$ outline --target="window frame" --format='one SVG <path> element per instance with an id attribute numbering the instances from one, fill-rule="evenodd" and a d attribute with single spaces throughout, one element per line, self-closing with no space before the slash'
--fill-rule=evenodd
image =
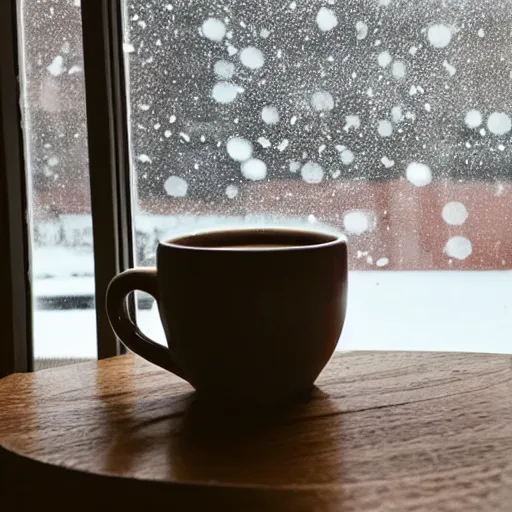
<path id="1" fill-rule="evenodd" d="M 0 378 L 15 372 L 33 371 L 32 316 L 32 296 L 30 270 L 30 204 L 28 200 L 29 183 L 27 177 L 24 154 L 22 115 L 20 106 L 19 59 L 18 49 L 19 41 L 17 10 L 19 4 L 18 0 L 4 0 L 0 5 L 0 17 L 3 26 L 0 32 L 0 241 L 0 288 L 2 295 L 2 306 L 0 310 Z"/>
<path id="2" fill-rule="evenodd" d="M 86 0 L 81 5 L 88 142 L 94 255 L 97 337 L 98 359 L 116 356 L 124 352 L 124 348 L 113 334 L 104 305 L 105 294 L 111 279 L 120 272 L 134 266 L 134 243 L 132 213 L 132 195 L 125 72 L 122 39 L 122 12 L 120 0 Z M 135 319 L 135 301 L 132 295 L 128 304 L 131 317 Z"/>

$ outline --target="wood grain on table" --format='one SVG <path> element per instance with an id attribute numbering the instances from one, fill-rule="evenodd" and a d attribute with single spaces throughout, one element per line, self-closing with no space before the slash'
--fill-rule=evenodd
<path id="1" fill-rule="evenodd" d="M 150 511 L 162 505 L 171 510 L 330 510 L 367 512 L 382 511 L 512 511 L 512 358 L 498 355 L 402 352 L 352 352 L 336 354 L 320 377 L 311 397 L 271 413 L 238 410 L 222 411 L 198 402 L 188 384 L 132 355 L 21 375 L 14 375 L 0 381 L 0 465 L 3 499 L 16 499 L 21 511 L 50 501 L 54 508 L 69 501 L 67 510 L 77 510 L 99 504 L 115 508 L 149 505 Z"/>

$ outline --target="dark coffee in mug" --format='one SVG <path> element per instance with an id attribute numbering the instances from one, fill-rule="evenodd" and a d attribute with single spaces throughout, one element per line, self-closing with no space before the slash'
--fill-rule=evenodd
<path id="1" fill-rule="evenodd" d="M 237 230 L 230 230 L 218 231 L 183 237 L 169 240 L 168 243 L 192 247 L 201 247 L 215 249 L 280 249 L 309 246 L 325 243 L 330 235 L 298 230 L 270 229 L 239 229 Z M 333 242 L 337 237 L 331 236 L 330 238 Z"/>
<path id="2" fill-rule="evenodd" d="M 157 250 L 157 267 L 127 270 L 113 279 L 107 292 L 107 312 L 115 333 L 130 350 L 187 380 L 201 396 L 213 402 L 236 402 L 244 404 L 273 404 L 287 401 L 309 390 L 331 356 L 339 339 L 345 318 L 347 290 L 347 249 L 345 241 L 340 237 L 315 231 L 282 228 L 217 230 L 176 238 L 160 243 Z M 164 347 L 148 339 L 131 321 L 126 313 L 125 297 L 136 288 L 154 296 L 157 302 L 168 345 Z"/>

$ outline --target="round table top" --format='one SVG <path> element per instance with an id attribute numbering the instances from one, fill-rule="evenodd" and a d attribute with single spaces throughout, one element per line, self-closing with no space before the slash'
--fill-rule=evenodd
<path id="1" fill-rule="evenodd" d="M 0 381 L 0 461 L 8 465 L 13 499 L 32 500 L 31 493 L 18 493 L 42 481 L 33 494 L 44 493 L 81 492 L 79 503 L 84 503 L 101 491 L 116 503 L 123 499 L 129 503 L 180 503 L 179 511 L 204 506 L 217 511 L 217 505 L 236 510 L 274 510 L 441 511 L 510 510 L 512 499 L 512 363 L 511 356 L 472 354 L 401 352 L 342 352 L 335 355 L 318 380 L 311 397 L 269 414 L 256 410 L 221 411 L 197 402 L 188 383 L 132 355 L 27 374 L 12 375 Z"/>

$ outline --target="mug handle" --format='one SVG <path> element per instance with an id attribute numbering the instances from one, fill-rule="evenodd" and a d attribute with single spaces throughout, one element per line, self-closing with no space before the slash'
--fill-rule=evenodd
<path id="1" fill-rule="evenodd" d="M 172 359 L 169 349 L 153 341 L 142 333 L 138 327 L 129 317 L 125 298 L 131 291 L 140 290 L 152 295 L 158 303 L 158 293 L 157 272 L 156 268 L 138 268 L 126 270 L 114 277 L 109 284 L 106 294 L 106 309 L 110 324 L 115 334 L 127 348 L 150 362 L 167 370 L 185 379 L 183 373 Z"/>

